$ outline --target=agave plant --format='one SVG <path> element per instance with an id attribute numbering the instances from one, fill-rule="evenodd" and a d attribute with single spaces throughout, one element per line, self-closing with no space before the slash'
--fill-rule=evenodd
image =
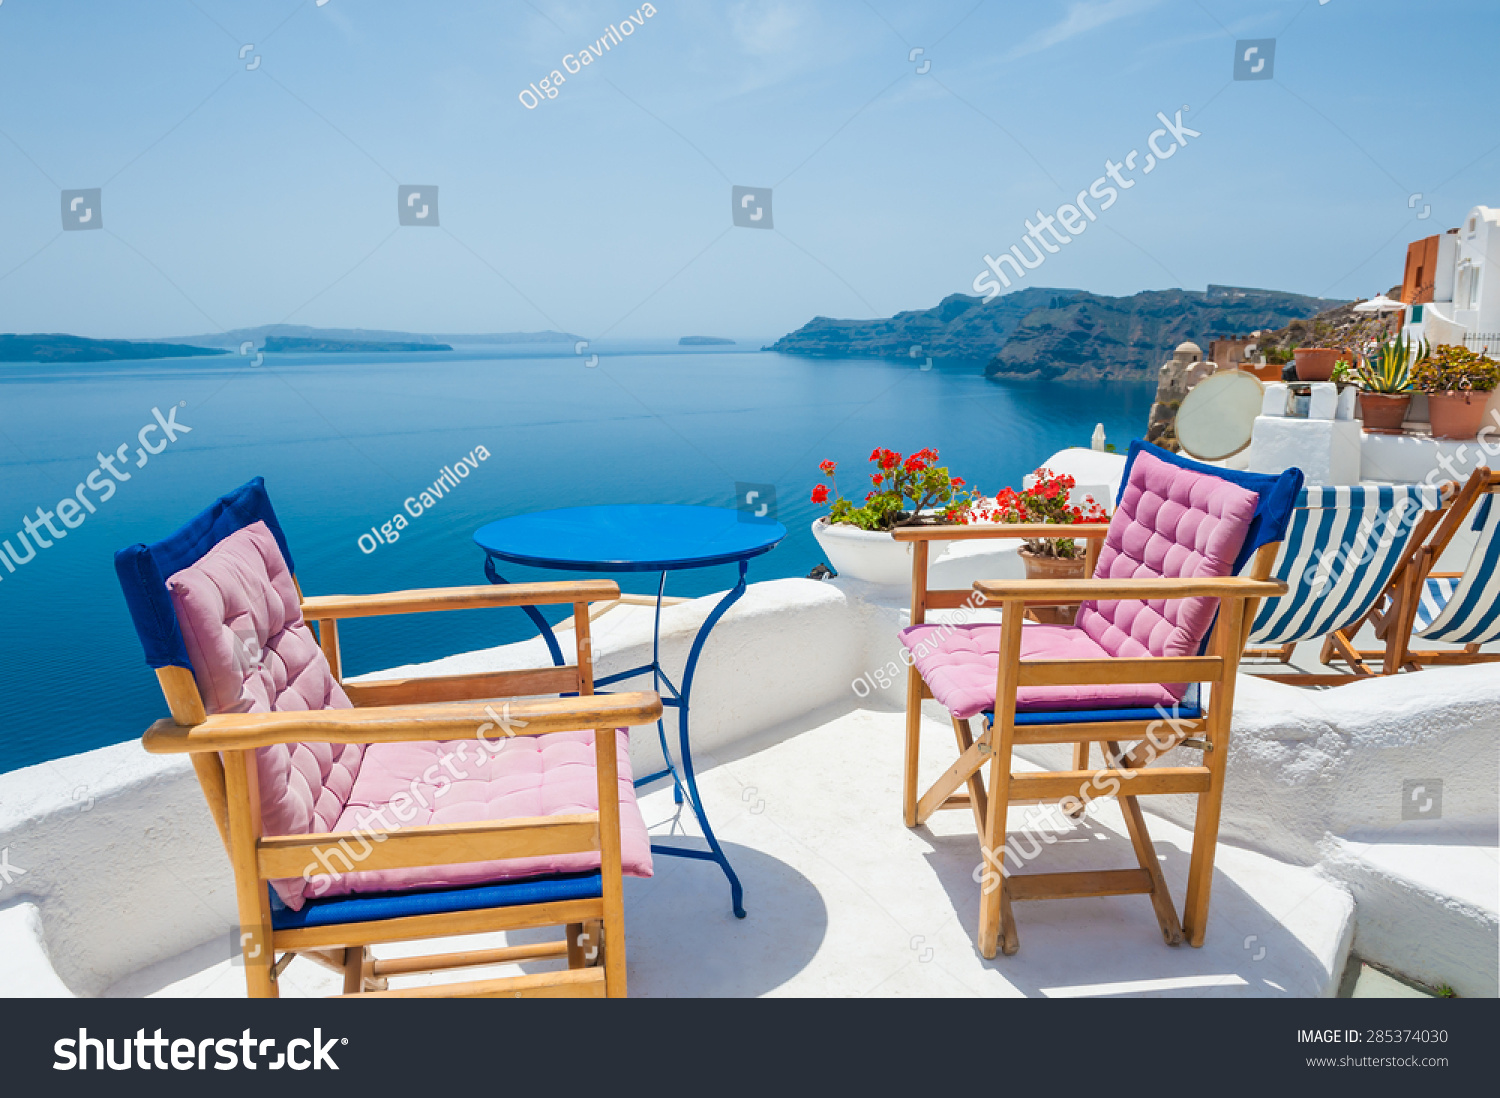
<path id="1" fill-rule="evenodd" d="M 1425 337 L 1418 345 L 1402 335 L 1381 343 L 1374 354 L 1357 366 L 1360 386 L 1367 392 L 1383 394 L 1401 394 L 1411 392 L 1413 388 L 1412 370 L 1427 359 L 1431 349 Z"/>

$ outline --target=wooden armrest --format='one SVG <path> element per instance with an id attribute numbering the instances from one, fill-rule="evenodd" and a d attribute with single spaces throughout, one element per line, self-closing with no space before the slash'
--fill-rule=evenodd
<path id="1" fill-rule="evenodd" d="M 146 751 L 157 754 L 236 751 L 290 742 L 377 743 L 454 740 L 481 737 L 493 741 L 509 735 L 538 735 L 552 732 L 655 723 L 663 711 L 659 695 L 648 691 L 553 699 L 536 699 L 503 703 L 495 720 L 493 705 L 465 704 L 406 705 L 374 708 L 212 715 L 197 725 L 181 726 L 168 719 L 155 722 L 141 741 Z"/>
<path id="2" fill-rule="evenodd" d="M 1103 538 L 1109 529 L 1108 523 L 1049 524 L 1028 523 L 1000 523 L 996 524 L 961 524 L 933 526 L 918 526 L 898 527 L 890 532 L 895 541 L 967 540 L 989 538 L 1033 539 L 1074 538 L 1086 539 Z"/>
<path id="3" fill-rule="evenodd" d="M 1196 597 L 1245 598 L 1268 598 L 1286 594 L 1288 585 L 1278 580 L 1256 580 L 1245 577 L 1223 577 L 1194 579 L 1153 578 L 1034 580 L 978 580 L 972 585 L 991 602 L 1047 600 L 1070 603 L 1091 599 L 1122 599 L 1129 600 L 1172 599 Z"/>
<path id="4" fill-rule="evenodd" d="M 460 587 L 421 589 L 366 595 L 332 595 L 305 597 L 302 601 L 304 619 L 311 621 L 473 608 L 592 602 L 619 598 L 619 586 L 611 580 L 585 580 L 506 584 L 490 584 Z"/>

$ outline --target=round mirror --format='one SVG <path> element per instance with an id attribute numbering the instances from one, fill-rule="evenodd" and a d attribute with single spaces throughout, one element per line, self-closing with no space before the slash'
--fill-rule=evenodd
<path id="1" fill-rule="evenodd" d="M 1183 400 L 1176 417 L 1175 432 L 1182 450 L 1194 458 L 1207 461 L 1221 460 L 1238 453 L 1250 444 L 1255 418 L 1261 413 L 1264 397 L 1263 384 L 1250 373 L 1240 370 L 1229 370 L 1210 375 L 1193 388 Z"/>

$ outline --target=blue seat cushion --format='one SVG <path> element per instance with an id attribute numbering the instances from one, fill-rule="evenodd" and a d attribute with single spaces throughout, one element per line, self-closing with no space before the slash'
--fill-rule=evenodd
<path id="1" fill-rule="evenodd" d="M 299 912 L 287 908 L 272 894 L 272 928 L 277 931 L 376 921 L 413 916 L 440 914 L 573 900 L 601 898 L 602 894 L 601 874 L 596 870 L 591 872 L 558 875 L 492 884 L 418 892 L 342 896 L 325 900 L 309 899 Z"/>
<path id="2" fill-rule="evenodd" d="M 1162 714 L 1154 708 L 1121 708 L 1111 709 L 1059 711 L 1022 711 L 1015 714 L 1015 725 L 1020 726 L 1059 724 L 1163 720 Z M 1171 715 L 1174 720 L 1193 720 L 1203 717 L 1201 706 L 1194 704 L 1182 704 Z M 983 713 L 987 723 L 993 724 L 994 715 L 992 709 Z"/>

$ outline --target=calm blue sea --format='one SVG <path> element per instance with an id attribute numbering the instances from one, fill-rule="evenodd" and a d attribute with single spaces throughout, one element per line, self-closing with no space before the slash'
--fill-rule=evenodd
<path id="1" fill-rule="evenodd" d="M 112 569 L 114 549 L 163 537 L 228 489 L 263 474 L 288 537 L 306 593 L 353 593 L 485 582 L 472 530 L 498 517 L 555 507 L 624 502 L 733 505 L 736 481 L 773 483 L 788 539 L 752 564 L 751 580 L 804 575 L 822 559 L 807 527 L 820 511 L 807 500 L 821 459 L 840 461 L 847 492 L 859 489 L 870 449 L 936 447 L 953 472 L 993 493 L 1065 445 L 1086 445 L 1097 421 L 1120 447 L 1144 427 L 1151 399 L 1150 384 L 1087 387 L 987 381 L 978 365 L 918 369 L 916 363 L 796 358 L 735 348 L 683 351 L 671 344 L 597 344 L 599 366 L 589 369 L 569 345 L 459 349 L 418 355 L 273 355 L 258 369 L 239 356 L 76 366 L 0 365 L 0 537 L 12 539 L 39 506 L 50 510 L 125 442 L 129 479 L 91 515 L 14 573 L 0 571 L 0 772 L 130 739 L 166 712 L 152 672 L 146 667 Z M 352 622 L 342 634 L 347 670 L 354 673 L 522 639 L 529 623 L 519 611 L 491 610 Z M 481 444 L 492 456 L 393 543 L 364 554 L 358 535 L 399 513 L 403 501 Z M 189 432 L 137 467 L 138 432 L 172 407 Z M 699 595 L 730 586 L 734 572 L 728 567 L 674 576 L 668 593 Z M 616 576 L 625 590 L 654 591 L 654 576 Z M 541 572 L 515 567 L 507 579 L 548 578 Z"/>

